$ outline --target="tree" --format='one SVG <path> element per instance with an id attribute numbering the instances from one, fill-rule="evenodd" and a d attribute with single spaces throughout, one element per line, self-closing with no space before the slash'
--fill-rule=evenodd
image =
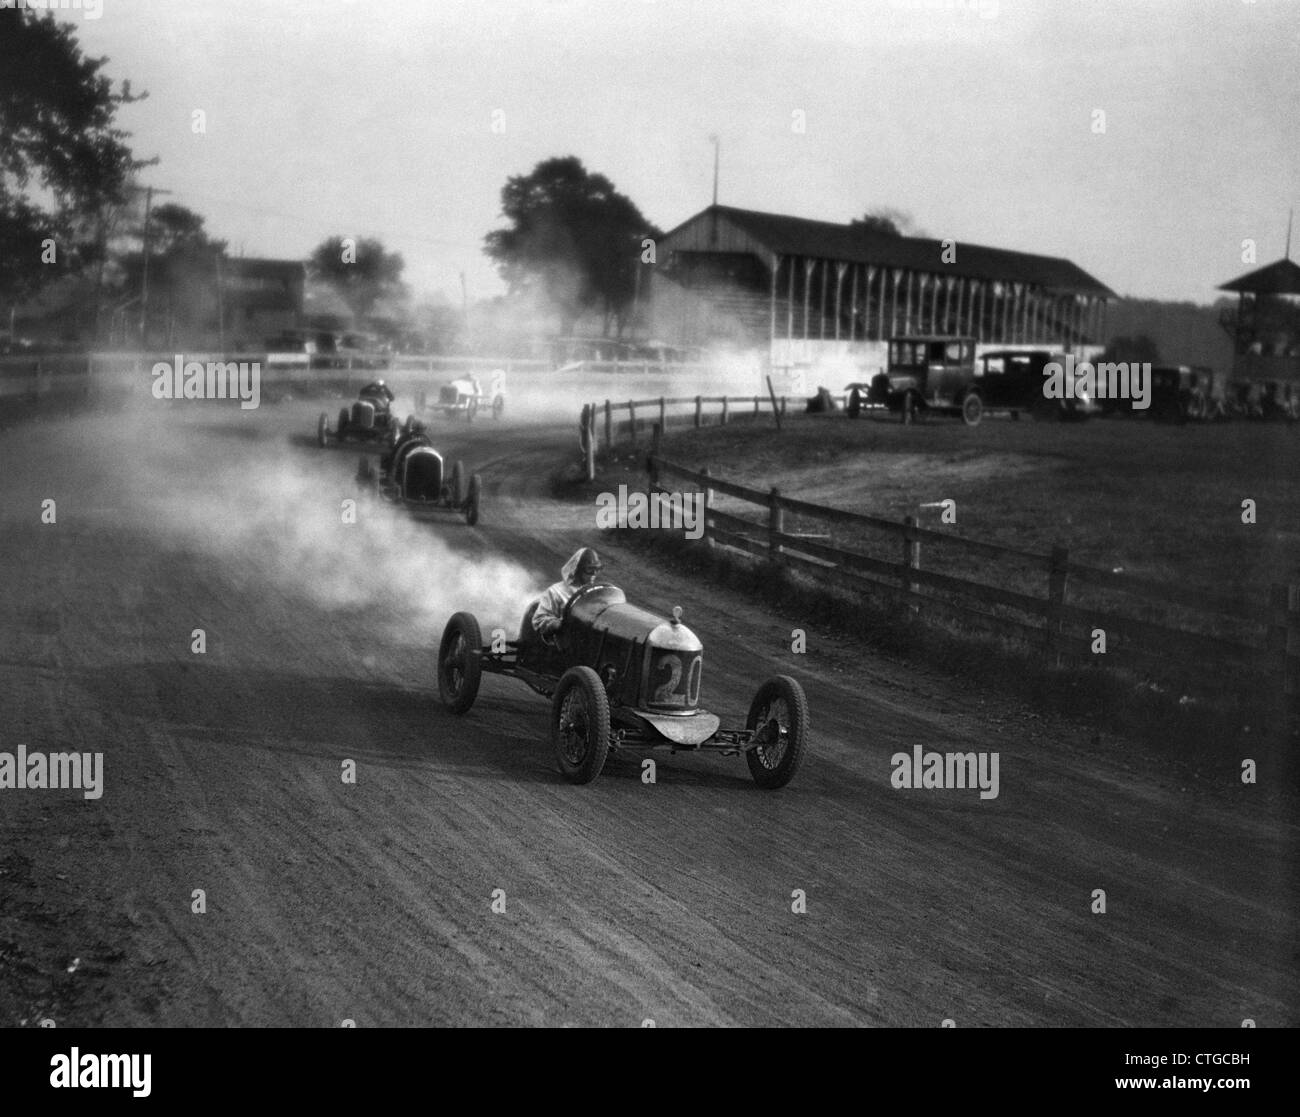
<path id="1" fill-rule="evenodd" d="M 107 204 L 122 202 L 131 173 L 148 163 L 135 160 L 125 141 L 129 134 L 114 126 L 118 107 L 143 99 L 144 95 L 132 95 L 128 81 L 118 90 L 102 70 L 108 59 L 84 57 L 76 38 L 74 24 L 57 22 L 51 11 L 38 16 L 25 7 L 0 8 L 0 161 L 0 298 L 15 302 L 36 292 L 42 285 L 102 255 L 103 244 L 85 232 L 95 226 L 94 212 Z M 49 267 L 48 239 L 54 241 L 56 267 Z"/>
<path id="2" fill-rule="evenodd" d="M 605 312 L 605 333 L 613 320 L 618 322 L 620 334 L 634 299 L 645 238 L 657 239 L 662 236 L 629 198 L 617 191 L 608 177 L 588 172 L 576 155 L 542 160 L 529 174 L 510 177 L 502 190 L 502 214 L 511 227 L 492 231 L 485 238 L 485 253 L 495 261 L 512 294 L 533 293 L 541 295 L 560 314 L 562 334 L 570 334 L 580 313 L 600 305 Z"/>
<path id="3" fill-rule="evenodd" d="M 1119 336 L 1111 339 L 1099 360 L 1105 362 L 1118 362 L 1159 364 L 1161 360 L 1158 345 L 1149 335 L 1144 333 L 1131 336 Z"/>
<path id="4" fill-rule="evenodd" d="M 205 217 L 179 204 L 167 203 L 153 208 L 150 223 L 150 255 L 166 256 L 176 254 L 193 254 L 224 250 L 226 242 L 215 242 L 209 238 L 204 228 Z"/>
<path id="5" fill-rule="evenodd" d="M 852 219 L 851 225 L 894 236 L 920 235 L 910 214 L 898 209 L 887 207 L 880 207 L 866 212 L 862 218 Z"/>
<path id="6" fill-rule="evenodd" d="M 330 284 L 358 317 L 368 316 L 381 299 L 405 297 L 406 288 L 401 278 L 405 262 L 400 254 L 388 252 L 379 240 L 367 238 L 356 239 L 334 236 L 321 243 L 310 256 L 308 266 L 312 277 Z"/>

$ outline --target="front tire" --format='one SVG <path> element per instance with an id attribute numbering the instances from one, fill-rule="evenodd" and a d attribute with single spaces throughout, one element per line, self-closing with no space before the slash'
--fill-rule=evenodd
<path id="1" fill-rule="evenodd" d="M 327 444 L 329 431 L 328 424 L 328 417 L 326 413 L 322 412 L 319 417 L 317 431 L 318 446 L 324 448 Z"/>
<path id="2" fill-rule="evenodd" d="M 578 666 L 568 669 L 560 680 L 552 701 L 552 740 L 558 768 L 567 780 L 576 784 L 589 784 L 600 774 L 607 757 L 609 745 L 609 712 L 608 699 L 599 677 L 591 667 Z"/>
<path id="3" fill-rule="evenodd" d="M 504 397 L 498 394 L 493 400 L 492 409 L 493 418 L 499 420 L 503 414 L 504 406 Z"/>
<path id="4" fill-rule="evenodd" d="M 482 637 L 480 627 L 475 617 L 468 612 L 458 612 L 452 616 L 445 629 L 440 646 L 438 664 L 438 681 L 440 697 L 444 705 L 450 712 L 460 715 L 466 713 L 472 706 L 476 698 L 481 680 Z"/>
<path id="5" fill-rule="evenodd" d="M 806 737 L 809 721 L 807 701 L 801 685 L 790 676 L 778 675 L 767 679 L 760 687 L 751 704 L 746 723 L 747 730 L 755 731 L 759 744 L 746 752 L 746 760 L 754 781 L 763 789 L 777 789 L 786 785 L 798 769 L 806 749 Z"/>
<path id="6" fill-rule="evenodd" d="M 341 440 L 345 432 L 349 419 L 349 412 L 347 408 L 340 409 L 338 417 L 338 425 L 336 433 Z"/>

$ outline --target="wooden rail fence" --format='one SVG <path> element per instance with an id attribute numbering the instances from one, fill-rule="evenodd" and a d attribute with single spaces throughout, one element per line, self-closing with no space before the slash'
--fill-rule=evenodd
<path id="1" fill-rule="evenodd" d="M 1267 695 L 1271 707 L 1295 709 L 1300 688 L 1300 585 L 1273 585 L 1266 600 L 1211 592 L 1101 569 L 1073 561 L 1064 546 L 1045 554 L 922 527 L 913 515 L 898 521 L 805 502 L 782 495 L 778 487 L 763 491 L 667 461 L 653 451 L 647 459 L 650 493 L 681 492 L 683 484 L 703 493 L 703 545 L 729 547 L 779 566 L 797 567 L 838 588 L 881 595 L 896 602 L 910 618 L 929 612 L 1042 649 L 1052 664 L 1114 665 L 1193 687 L 1211 685 L 1223 688 L 1234 672 L 1250 680 L 1251 700 Z M 996 561 L 999 572 L 996 585 L 922 566 L 923 546 Z M 875 555 L 832 544 L 830 528 L 849 528 L 856 537 L 881 540 Z M 759 514 L 752 518 L 716 507 L 719 494 L 753 508 Z M 1133 615 L 1142 612 L 1191 618 L 1189 628 Z M 821 531 L 790 531 L 786 517 L 813 522 Z M 896 559 L 882 558 L 892 545 Z"/>

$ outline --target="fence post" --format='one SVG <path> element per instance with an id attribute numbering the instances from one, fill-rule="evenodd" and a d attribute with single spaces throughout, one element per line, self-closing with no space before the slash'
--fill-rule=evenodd
<path id="1" fill-rule="evenodd" d="M 595 443 L 594 404 L 585 404 L 581 416 L 585 465 L 585 473 L 587 481 L 593 481 L 595 477 Z"/>
<path id="2" fill-rule="evenodd" d="M 722 398 L 722 408 L 720 424 L 724 426 L 727 424 L 728 414 L 728 398 L 724 395 Z"/>
<path id="3" fill-rule="evenodd" d="M 760 397 L 756 394 L 754 397 L 754 417 L 757 421 L 760 413 Z"/>
<path id="4" fill-rule="evenodd" d="M 777 535 L 784 533 L 784 510 L 781 504 L 780 491 L 778 487 L 771 487 L 768 500 L 769 508 L 769 560 L 776 563 L 780 563 L 784 561 L 782 557 L 783 549 L 777 539 Z"/>
<path id="5" fill-rule="evenodd" d="M 771 401 L 774 419 L 777 431 L 781 431 L 781 413 L 777 406 L 777 402 L 771 378 L 769 375 L 766 380 L 769 397 Z"/>
<path id="6" fill-rule="evenodd" d="M 610 399 L 606 399 L 604 406 L 605 444 L 607 450 L 613 445 L 612 425 L 612 408 Z"/>
<path id="7" fill-rule="evenodd" d="M 1268 642 L 1269 656 L 1276 668 L 1275 687 L 1284 720 L 1300 688 L 1300 649 L 1300 586 L 1276 584 L 1270 590 L 1270 605 L 1273 618 L 1269 629 Z"/>
<path id="8" fill-rule="evenodd" d="M 661 424 L 655 423 L 652 428 L 652 433 L 651 456 L 656 457 L 659 455 L 662 430 Z"/>
<path id="9" fill-rule="evenodd" d="M 694 427 L 697 429 L 701 427 L 702 403 L 702 397 L 698 394 L 695 399 Z"/>
<path id="10" fill-rule="evenodd" d="M 630 419 L 630 436 L 634 446 L 636 442 L 636 422 L 635 401 L 629 400 L 628 404 L 628 408 Z"/>
<path id="11" fill-rule="evenodd" d="M 781 414 L 786 416 L 787 412 L 787 403 L 788 397 L 782 395 L 781 402 Z"/>
<path id="12" fill-rule="evenodd" d="M 918 532 L 918 518 L 910 515 L 904 518 L 903 551 L 901 580 L 903 589 L 911 593 L 919 592 L 919 584 L 911 580 L 909 571 L 919 569 L 921 564 L 921 547 Z M 910 618 L 919 614 L 919 607 L 915 602 L 905 601 L 904 616 Z"/>
<path id="13" fill-rule="evenodd" d="M 1059 667 L 1061 652 L 1060 646 L 1063 621 L 1062 611 L 1065 601 L 1067 582 L 1068 549 L 1060 546 L 1053 546 L 1049 561 L 1049 587 L 1046 611 L 1046 637 L 1047 649 L 1051 658 L 1052 666 Z"/>
<path id="14" fill-rule="evenodd" d="M 703 511 L 704 523 L 704 538 L 708 548 L 712 549 L 715 545 L 712 531 L 709 524 L 709 516 L 712 509 L 714 494 L 713 489 L 706 484 L 704 491 L 704 507 Z M 702 472 L 706 479 L 711 476 L 711 469 L 707 465 Z"/>
<path id="15" fill-rule="evenodd" d="M 666 428 L 666 402 L 665 397 L 661 396 L 659 399 L 659 424 L 661 428 Z"/>

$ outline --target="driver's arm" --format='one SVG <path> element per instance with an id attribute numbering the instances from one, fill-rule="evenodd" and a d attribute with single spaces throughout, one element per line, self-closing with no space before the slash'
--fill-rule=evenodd
<path id="1" fill-rule="evenodd" d="M 558 591 L 558 586 L 552 586 L 542 596 L 532 618 L 532 624 L 535 631 L 543 635 L 552 635 L 560 628 L 565 600 Z"/>

